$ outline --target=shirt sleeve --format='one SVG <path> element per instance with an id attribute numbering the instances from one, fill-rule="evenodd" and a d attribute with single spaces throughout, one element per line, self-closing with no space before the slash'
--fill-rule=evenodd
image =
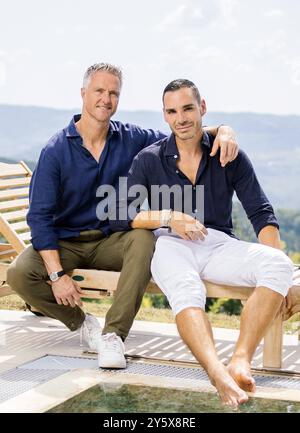
<path id="1" fill-rule="evenodd" d="M 237 195 L 242 204 L 247 216 L 251 223 L 257 236 L 259 235 L 259 233 L 265 226 L 270 225 L 277 227 L 279 230 L 279 226 L 272 206 L 260 185 L 251 162 L 245 152 L 240 149 L 237 159 L 233 162 L 235 166 L 233 178 L 233 185 Z"/>
<path id="2" fill-rule="evenodd" d="M 42 151 L 36 167 L 33 173 L 30 185 L 29 200 L 29 211 L 27 215 L 27 222 L 31 229 L 32 245 L 35 250 L 55 250 L 59 249 L 58 238 L 54 228 L 54 215 L 59 202 L 60 192 L 60 174 L 59 163 L 52 149 L 45 147 Z"/>
<path id="3" fill-rule="evenodd" d="M 165 138 L 166 136 L 167 135 L 159 131 L 155 131 L 151 129 L 147 129 L 149 130 L 143 130 L 144 134 L 144 148 L 156 142 Z"/>
<path id="4" fill-rule="evenodd" d="M 141 210 L 142 205 L 148 197 L 148 184 L 146 176 L 146 160 L 144 152 L 140 152 L 134 159 L 128 174 L 128 176 L 117 191 L 116 208 L 110 212 L 109 223 L 111 230 L 115 232 L 120 231 L 128 231 L 132 229 L 130 224 Z"/>
<path id="5" fill-rule="evenodd" d="M 133 139 L 138 140 L 139 146 L 139 150 L 141 150 L 158 141 L 163 139 L 168 135 L 160 131 L 156 131 L 152 129 L 145 129 L 138 127 L 140 126 L 133 125 Z"/>

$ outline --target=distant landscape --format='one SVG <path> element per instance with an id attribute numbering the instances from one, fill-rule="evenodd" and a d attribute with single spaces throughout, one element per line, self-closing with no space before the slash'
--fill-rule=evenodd
<path id="1" fill-rule="evenodd" d="M 250 157 L 265 191 L 276 208 L 300 209 L 300 196 L 299 192 L 300 174 L 300 116 L 280 116 L 249 113 L 230 113 L 214 112 L 206 115 L 204 119 L 207 125 L 227 124 L 232 126 L 236 131 L 240 147 L 244 149 Z M 68 124 L 73 114 L 80 111 L 79 109 L 69 110 L 61 110 L 38 107 L 22 106 L 0 105 L 0 160 L 14 160 L 25 159 L 32 168 L 39 155 L 41 149 L 55 132 Z M 164 121 L 160 112 L 143 111 L 129 112 L 120 110 L 115 118 L 123 122 L 134 123 L 143 127 L 157 129 L 168 132 L 168 128 Z"/>

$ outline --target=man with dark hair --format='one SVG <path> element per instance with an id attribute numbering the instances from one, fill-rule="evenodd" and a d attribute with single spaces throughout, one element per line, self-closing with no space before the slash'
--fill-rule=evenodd
<path id="1" fill-rule="evenodd" d="M 163 93 L 162 100 L 164 104 L 164 97 L 167 92 L 173 92 L 182 88 L 190 88 L 192 91 L 199 105 L 200 105 L 201 101 L 201 97 L 198 89 L 195 84 L 191 81 L 186 79 L 176 79 L 178 80 L 174 80 L 167 85 L 164 90 Z"/>
<path id="2" fill-rule="evenodd" d="M 206 112 L 206 104 L 193 83 L 188 80 L 174 80 L 165 89 L 163 99 L 164 118 L 172 130 L 172 134 L 143 150 L 135 157 L 128 178 L 128 197 L 120 199 L 118 209 L 120 216 L 126 204 L 128 212 L 127 219 L 110 220 L 112 230 L 151 229 L 159 236 L 151 265 L 152 277 L 167 297 L 174 314 L 179 332 L 183 340 L 206 371 L 224 403 L 236 407 L 249 399 L 245 391 L 255 392 L 255 383 L 250 370 L 250 364 L 256 348 L 279 310 L 292 284 L 293 263 L 280 249 L 279 227 L 272 207 L 260 186 L 251 163 L 245 153 L 240 150 L 236 159 L 224 168 L 220 163 L 218 156 L 209 157 L 213 141 L 211 135 L 202 129 L 202 118 Z M 226 369 L 218 358 L 213 339 L 212 329 L 205 313 L 206 290 L 202 279 L 220 284 L 255 287 L 242 312 L 239 338 L 231 361 Z M 232 228 L 232 198 L 235 190 L 259 239 L 259 244 L 244 242 L 235 238 Z M 143 198 L 148 197 L 150 211 L 141 210 L 134 196 L 130 194 L 131 188 L 138 185 Z M 204 202 L 198 199 L 204 191 Z M 170 194 L 166 198 L 166 190 L 169 186 Z"/>
<path id="3" fill-rule="evenodd" d="M 120 68 L 107 63 L 99 63 L 88 68 L 84 76 L 81 92 L 83 104 L 81 115 L 75 115 L 68 126 L 54 135 L 43 149 L 33 174 L 30 189 L 30 207 L 27 219 L 32 235 L 32 244 L 9 267 L 7 280 L 10 286 L 30 305 L 46 316 L 60 320 L 72 331 L 80 329 L 81 338 L 88 348 L 99 352 L 99 366 L 105 368 L 125 368 L 124 343 L 142 300 L 143 294 L 150 278 L 150 265 L 155 243 L 154 235 L 145 229 L 127 233 L 111 233 L 106 215 L 97 215 L 96 210 L 101 198 L 97 197 L 97 191 L 100 185 L 117 186 L 119 177 L 126 176 L 135 155 L 142 149 L 165 136 L 163 133 L 111 120 L 117 109 L 122 83 L 122 74 Z M 121 271 L 116 294 L 107 315 L 102 337 L 97 319 L 83 312 L 80 299 L 81 289 L 67 273 L 78 267 Z M 221 127 L 214 151 L 221 145 L 223 164 L 235 158 L 238 151 L 231 127 Z M 216 134 L 216 128 L 211 131 Z"/>

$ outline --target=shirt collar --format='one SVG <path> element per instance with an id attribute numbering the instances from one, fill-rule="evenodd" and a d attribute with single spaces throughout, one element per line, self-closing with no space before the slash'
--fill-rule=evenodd
<path id="1" fill-rule="evenodd" d="M 72 118 L 67 128 L 66 129 L 66 136 L 70 138 L 77 137 L 81 138 L 81 137 L 76 128 L 75 124 L 81 118 L 81 114 L 75 114 Z M 116 121 L 110 121 L 109 131 L 108 132 L 108 136 L 112 134 L 114 132 L 119 132 L 119 127 Z"/>
<path id="2" fill-rule="evenodd" d="M 176 155 L 179 156 L 179 152 L 177 146 L 174 134 L 172 133 L 167 139 L 165 150 L 165 156 L 172 156 Z M 209 138 L 209 136 L 204 130 L 203 133 L 202 138 L 200 143 L 202 147 L 210 150 L 211 146 Z"/>

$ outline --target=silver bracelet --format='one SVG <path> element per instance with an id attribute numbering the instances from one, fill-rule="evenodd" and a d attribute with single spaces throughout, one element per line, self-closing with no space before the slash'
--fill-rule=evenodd
<path id="1" fill-rule="evenodd" d="M 171 233 L 172 231 L 172 230 L 171 226 L 170 226 L 173 214 L 173 210 L 170 210 L 170 213 L 168 221 L 167 220 L 168 233 Z"/>
<path id="2" fill-rule="evenodd" d="M 166 210 L 162 210 L 160 213 L 160 227 L 168 227 L 168 224 L 171 218 L 172 212 L 171 208 Z"/>

